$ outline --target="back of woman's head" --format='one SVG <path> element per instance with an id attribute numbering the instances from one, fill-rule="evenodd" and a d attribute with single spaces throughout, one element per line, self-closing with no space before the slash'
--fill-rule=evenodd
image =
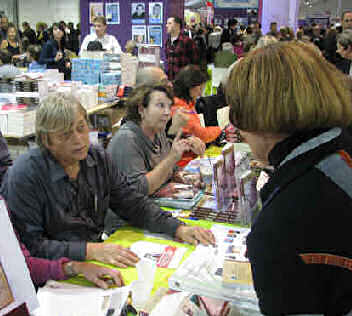
<path id="1" fill-rule="evenodd" d="M 311 46 L 298 42 L 282 42 L 252 51 L 243 59 L 238 62 L 232 70 L 226 88 L 226 96 L 231 108 L 230 120 L 239 128 L 246 131 L 280 133 L 292 133 L 298 130 L 309 130 L 317 128 L 326 128 L 336 126 L 346 126 L 352 124 L 352 109 L 351 104 L 352 96 L 347 78 L 321 56 Z"/>
<path id="2" fill-rule="evenodd" d="M 132 121 L 138 124 L 140 123 L 142 119 L 139 110 L 140 106 L 147 108 L 149 104 L 151 95 L 154 91 L 164 92 L 169 99 L 173 102 L 173 95 L 171 91 L 169 86 L 159 83 L 155 84 L 146 84 L 138 86 L 129 96 L 126 103 L 127 108 L 126 121 Z"/>
<path id="3" fill-rule="evenodd" d="M 183 99 L 187 101 L 191 101 L 192 99 L 189 92 L 190 89 L 204 83 L 208 80 L 208 74 L 201 70 L 198 66 L 194 65 L 187 65 L 178 72 L 173 83 L 173 88 L 175 96 L 179 98 Z"/>

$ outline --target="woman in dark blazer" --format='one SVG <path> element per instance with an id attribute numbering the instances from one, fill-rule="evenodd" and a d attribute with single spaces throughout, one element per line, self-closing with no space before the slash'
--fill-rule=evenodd
<path id="1" fill-rule="evenodd" d="M 64 37 L 65 31 L 58 23 L 54 23 L 52 27 L 52 38 L 47 41 L 44 45 L 42 49 L 39 61 L 39 64 L 45 64 L 48 69 L 57 69 L 65 75 L 65 80 L 69 80 L 71 72 L 71 67 L 70 63 L 68 59 L 66 59 L 65 52 L 65 44 Z"/>

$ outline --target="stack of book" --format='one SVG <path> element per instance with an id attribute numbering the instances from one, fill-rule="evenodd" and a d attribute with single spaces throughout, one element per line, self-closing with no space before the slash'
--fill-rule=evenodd
<path id="1" fill-rule="evenodd" d="M 217 206 L 217 201 L 215 196 L 209 195 L 204 195 L 201 199 L 197 205 L 192 211 L 189 217 L 210 221 L 224 223 L 233 223 L 239 220 L 238 215 L 239 215 L 238 208 L 238 202 L 234 201 L 225 209 L 219 210 Z"/>
<path id="2" fill-rule="evenodd" d="M 24 104 L 36 106 L 40 103 L 41 99 L 48 94 L 48 81 L 44 80 L 36 79 L 35 80 L 31 79 L 24 78 L 24 79 L 21 78 L 14 81 L 15 87 L 15 95 L 17 104 Z"/>
<path id="3" fill-rule="evenodd" d="M 5 134 L 16 137 L 24 137 L 35 133 L 35 119 L 36 111 L 31 108 L 27 108 L 17 111 L 9 112 L 7 116 L 7 131 Z"/>

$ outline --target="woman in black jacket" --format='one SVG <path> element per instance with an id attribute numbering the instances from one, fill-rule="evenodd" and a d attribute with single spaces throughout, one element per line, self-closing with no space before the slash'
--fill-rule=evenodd
<path id="1" fill-rule="evenodd" d="M 308 314 L 345 315 L 352 310 L 352 245 L 348 236 L 352 221 L 352 139 L 343 129 L 352 123 L 351 93 L 347 78 L 321 56 L 309 45 L 301 43 L 281 42 L 253 51 L 234 66 L 226 87 L 227 102 L 231 105 L 230 119 L 240 130 L 241 135 L 248 142 L 256 159 L 267 165 L 274 167 L 274 171 L 261 193 L 263 208 L 255 220 L 247 240 L 248 256 L 251 264 L 254 284 L 262 314 L 268 315 Z"/>
<path id="2" fill-rule="evenodd" d="M 65 44 L 64 37 L 65 31 L 58 23 L 54 23 L 52 27 L 52 39 L 48 40 L 44 45 L 42 49 L 39 61 L 40 64 L 46 64 L 48 69 L 57 69 L 65 75 L 65 80 L 69 80 L 71 72 L 71 66 L 69 61 L 66 57 L 65 52 Z"/>

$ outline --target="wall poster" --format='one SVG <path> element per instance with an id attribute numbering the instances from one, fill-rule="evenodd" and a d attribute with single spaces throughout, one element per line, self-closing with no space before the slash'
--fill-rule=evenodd
<path id="1" fill-rule="evenodd" d="M 132 28 L 132 39 L 138 44 L 146 44 L 147 37 L 146 34 L 146 26 L 144 25 L 133 25 Z"/>
<path id="2" fill-rule="evenodd" d="M 92 24 L 94 23 L 94 19 L 99 16 L 104 16 L 103 3 L 98 2 L 94 2 L 89 4 L 89 18 L 90 24 Z"/>
<path id="3" fill-rule="evenodd" d="M 145 4 L 140 2 L 136 3 L 132 3 L 131 6 L 131 10 L 132 24 L 145 24 Z"/>
<path id="4" fill-rule="evenodd" d="M 119 2 L 116 2 L 112 3 L 107 3 L 105 4 L 105 8 L 107 24 L 120 24 L 120 6 Z"/>
<path id="5" fill-rule="evenodd" d="M 148 43 L 152 45 L 155 45 L 162 46 L 162 26 L 160 25 L 149 25 L 148 28 Z"/>
<path id="6" fill-rule="evenodd" d="M 162 24 L 163 22 L 163 3 L 161 2 L 150 2 L 149 5 L 149 24 Z"/>

